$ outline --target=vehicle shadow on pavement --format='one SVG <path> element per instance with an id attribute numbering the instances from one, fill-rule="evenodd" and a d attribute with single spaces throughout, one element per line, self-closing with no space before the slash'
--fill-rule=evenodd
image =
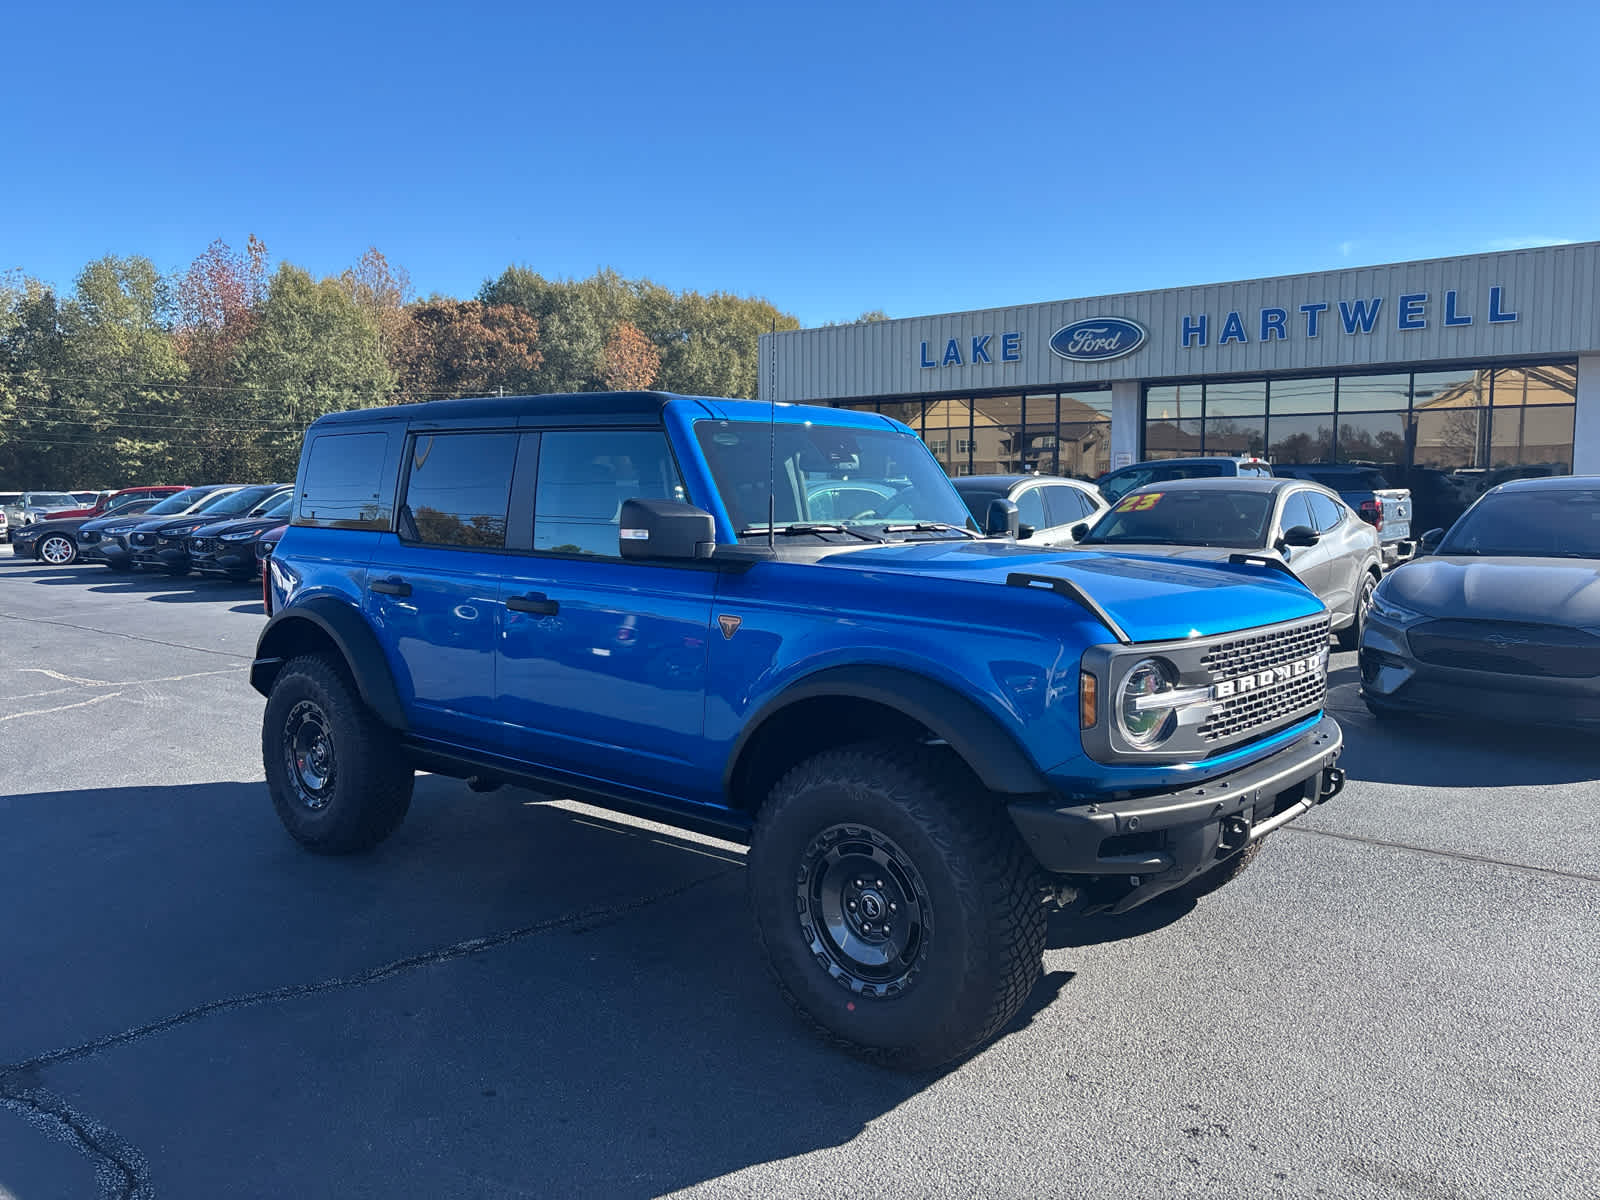
<path id="1" fill-rule="evenodd" d="M 943 1074 L 903 1075 L 872 1066 L 824 1045 L 790 1013 L 760 964 L 746 911 L 742 858 L 722 848 L 555 808 L 520 790 L 475 797 L 457 782 L 422 776 L 407 824 L 373 854 L 336 860 L 303 853 L 280 830 L 263 783 L 115 788 L 0 797 L 13 869 L 1 883 L 0 961 L 24 965 L 0 997 L 0 1101 L 9 1077 L 63 1096 L 144 1156 L 152 1189 L 163 1194 L 655 1195 L 847 1141 Z M 1073 976 L 1047 976 L 1005 1036 L 1023 1030 Z"/>
<path id="2" fill-rule="evenodd" d="M 1196 906 L 1195 900 L 1165 895 L 1152 900 L 1128 913 L 1114 916 L 1080 916 L 1070 909 L 1053 911 L 1047 921 L 1047 949 L 1060 949 L 1084 947 L 1134 939 L 1166 928 L 1193 911 Z"/>
<path id="3" fill-rule="evenodd" d="M 1592 781 L 1600 777 L 1600 761 L 1589 734 L 1477 721 L 1464 718 L 1437 719 L 1401 717 L 1375 718 L 1363 708 L 1333 710 L 1345 736 L 1345 749 L 1340 761 L 1352 780 L 1436 788 L 1480 788 L 1555 785 Z"/>

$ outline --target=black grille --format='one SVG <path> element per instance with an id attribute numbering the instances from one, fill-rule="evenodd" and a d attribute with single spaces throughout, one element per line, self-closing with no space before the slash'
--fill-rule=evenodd
<path id="1" fill-rule="evenodd" d="M 152 533 L 143 532 L 132 534 L 129 539 L 130 543 L 136 545 L 146 546 L 154 544 L 156 536 Z"/>
<path id="2" fill-rule="evenodd" d="M 209 538 L 194 538 L 190 540 L 190 549 L 192 553 L 207 553 L 214 549 L 215 543 L 213 539 Z"/>
<path id="3" fill-rule="evenodd" d="M 81 543 L 91 543 L 100 541 L 100 531 L 88 531 L 80 530 L 77 535 L 77 540 Z"/>
<path id="4" fill-rule="evenodd" d="M 1215 684 L 1235 681 L 1320 657 L 1321 666 L 1277 682 L 1269 682 L 1219 700 L 1211 714 L 1197 731 L 1203 742 L 1212 743 L 1263 731 L 1320 709 L 1326 696 L 1326 659 L 1331 618 L 1323 616 L 1303 623 L 1225 641 L 1206 653 L 1201 664 Z"/>
<path id="5" fill-rule="evenodd" d="M 1600 640 L 1581 630 L 1564 627 L 1508 622 L 1464 620 L 1435 620 L 1416 626 L 1406 635 L 1417 660 L 1432 665 L 1502 674 L 1557 678 L 1579 678 L 1600 675 Z"/>
<path id="6" fill-rule="evenodd" d="M 1332 618 L 1323 615 L 1307 622 L 1233 639 L 1219 644 L 1205 654 L 1201 665 L 1217 681 L 1264 670 L 1300 658 L 1305 658 L 1327 647 Z"/>

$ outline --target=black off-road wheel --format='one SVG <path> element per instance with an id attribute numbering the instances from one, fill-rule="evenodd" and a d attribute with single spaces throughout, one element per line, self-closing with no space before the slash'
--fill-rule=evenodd
<path id="1" fill-rule="evenodd" d="M 393 733 L 368 710 L 342 667 L 318 656 L 291 659 L 274 681 L 264 714 L 262 741 L 264 767 L 274 806 L 287 832 L 308 849 L 325 854 L 344 854 L 367 850 L 381 842 L 401 824 L 409 808 L 415 773 L 401 754 Z"/>
<path id="2" fill-rule="evenodd" d="M 1177 898 L 1196 901 L 1218 890 L 1242 875 L 1258 859 L 1264 839 L 1250 843 L 1242 850 L 1176 889 L 1172 894 Z"/>
<path id="3" fill-rule="evenodd" d="M 933 1068 L 968 1054 L 999 1032 L 1019 1011 L 1041 974 L 1046 922 L 1038 871 L 1001 806 L 949 752 L 910 745 L 869 743 L 820 753 L 785 774 L 758 815 L 749 856 L 748 882 L 759 942 L 780 989 L 800 1015 L 831 1040 L 879 1064 L 910 1070 Z"/>

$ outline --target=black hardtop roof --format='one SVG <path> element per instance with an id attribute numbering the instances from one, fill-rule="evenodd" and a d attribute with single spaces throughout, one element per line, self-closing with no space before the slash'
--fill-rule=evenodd
<path id="1" fill-rule="evenodd" d="M 448 421 L 482 419 L 500 421 L 525 416 L 585 418 L 603 414 L 657 419 L 668 401 L 683 398 L 671 393 L 652 391 L 624 391 L 476 397 L 428 401 L 414 404 L 399 404 L 327 414 L 314 423 L 323 426 L 395 421 Z"/>

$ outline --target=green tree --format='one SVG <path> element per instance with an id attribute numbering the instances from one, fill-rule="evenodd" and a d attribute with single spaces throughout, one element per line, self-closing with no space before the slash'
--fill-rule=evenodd
<path id="1" fill-rule="evenodd" d="M 0 285 L 0 484 L 9 489 L 68 487 L 75 442 L 57 431 L 53 417 L 57 412 L 68 411 L 62 378 L 64 350 L 58 300 L 52 288 L 36 279 L 19 277 Z"/>
<path id="2" fill-rule="evenodd" d="M 55 387 L 46 412 L 58 437 L 75 441 L 66 470 L 70 486 L 113 486 L 165 478 L 172 469 L 172 445 L 181 438 L 183 364 L 176 353 L 170 332 L 173 307 L 171 283 L 143 256 L 107 256 L 89 263 L 77 277 L 72 297 L 60 307 L 61 380 Z"/>
<path id="3" fill-rule="evenodd" d="M 235 382 L 259 397 L 283 430 L 261 437 L 262 474 L 283 478 L 293 477 L 304 427 L 326 413 L 382 404 L 396 381 L 385 359 L 378 329 L 337 280 L 316 281 L 300 268 L 283 263 L 272 276 L 259 315 L 234 362 Z"/>

